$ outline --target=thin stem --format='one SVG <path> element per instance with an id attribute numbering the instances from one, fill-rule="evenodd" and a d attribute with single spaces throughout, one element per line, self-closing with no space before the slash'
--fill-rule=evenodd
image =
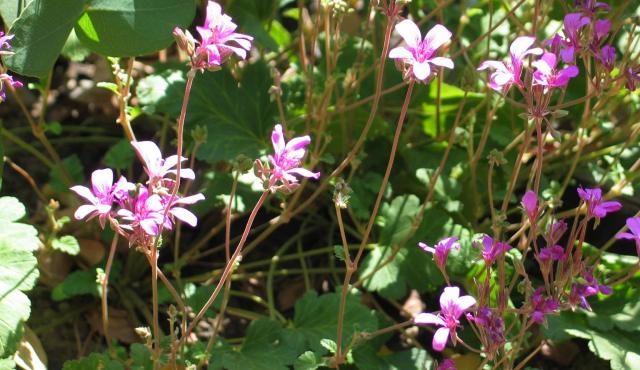
<path id="1" fill-rule="evenodd" d="M 394 162 L 400 136 L 413 89 L 415 83 L 412 79 L 408 86 L 406 95 L 398 121 L 386 170 L 375 202 L 374 207 L 361 242 L 360 247 L 354 261 L 354 266 L 356 269 L 361 258 L 373 227 L 378 210 L 387 185 Z"/>
<path id="2" fill-rule="evenodd" d="M 243 248 L 258 211 L 266 199 L 269 193 L 268 191 L 264 191 L 255 206 L 250 215 L 239 243 L 234 253 L 227 264 L 223 273 L 214 291 L 202 308 L 190 324 L 181 339 L 181 345 L 188 338 L 195 327 L 204 314 L 213 303 L 217 297 L 224 284 L 234 269 L 237 260 Z"/>
<path id="3" fill-rule="evenodd" d="M 110 353 L 112 352 L 112 345 L 110 336 L 109 331 L 108 308 L 108 304 L 107 300 L 108 298 L 107 289 L 109 280 L 109 276 L 111 271 L 112 265 L 118 240 L 119 234 L 116 232 L 113 237 L 105 269 L 104 275 L 101 282 L 102 294 L 101 300 L 102 310 L 102 319 L 103 329 L 105 337 Z"/>
<path id="4" fill-rule="evenodd" d="M 158 274 L 158 268 L 157 264 L 158 256 L 157 242 L 152 247 L 151 256 L 152 282 L 152 307 L 153 323 L 154 349 L 153 354 L 154 369 L 159 368 L 160 350 L 161 350 L 160 345 L 159 319 L 158 306 L 158 286 L 157 282 Z"/>
<path id="5" fill-rule="evenodd" d="M 346 272 L 343 283 L 341 293 L 341 297 L 338 314 L 337 335 L 336 345 L 337 343 L 336 358 L 338 363 L 344 363 L 344 356 L 342 352 L 343 326 L 345 313 L 346 301 L 350 283 L 352 276 L 356 269 L 350 257 L 349 247 L 347 241 L 344 229 L 344 224 L 342 218 L 340 206 L 336 203 L 335 208 L 336 215 L 343 247 L 344 258 L 346 267 Z"/>

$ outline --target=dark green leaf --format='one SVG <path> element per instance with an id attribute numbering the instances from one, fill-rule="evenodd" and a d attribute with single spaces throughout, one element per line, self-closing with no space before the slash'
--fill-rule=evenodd
<path id="1" fill-rule="evenodd" d="M 104 163 L 109 167 L 120 169 L 125 169 L 132 165 L 133 161 L 135 158 L 135 153 L 129 141 L 125 139 L 122 139 L 108 150 L 105 156 Z"/>
<path id="2" fill-rule="evenodd" d="M 51 70 L 74 24 L 82 13 L 86 0 L 66 0 L 64 6 L 54 2 L 42 0 L 33 0 L 24 10 L 19 17 L 13 24 L 9 32 L 15 35 L 12 43 L 14 55 L 4 57 L 3 59 L 8 68 L 23 75 L 38 77 L 46 77 Z"/>
<path id="3" fill-rule="evenodd" d="M 72 29 L 66 42 L 63 47 L 61 52 L 63 56 L 72 61 L 76 62 L 80 62 L 82 61 L 91 54 L 91 51 L 82 44 L 79 40 L 76 34 L 74 29 Z"/>
<path id="4" fill-rule="evenodd" d="M 65 300 L 78 295 L 88 294 L 99 297 L 101 293 L 101 287 L 97 280 L 97 272 L 95 269 L 84 271 L 81 270 L 73 272 L 66 277 L 64 281 L 55 287 L 51 295 L 53 300 L 58 301 Z"/>
<path id="5" fill-rule="evenodd" d="M 208 73 L 196 76 L 191 93 L 186 121 L 186 132 L 198 125 L 207 127 L 208 133 L 207 140 L 198 151 L 198 157 L 212 163 L 224 160 L 231 160 L 242 154 L 254 159 L 262 151 L 269 147 L 269 133 L 275 123 L 276 107 L 270 99 L 268 91 L 273 82 L 267 64 L 260 62 L 247 66 L 243 71 L 239 85 L 227 68 L 214 73 Z M 179 116 L 185 85 L 185 73 L 174 70 L 166 70 L 157 75 L 151 76 L 141 81 L 137 90 L 140 101 L 147 111 L 167 113 L 174 118 Z"/>
<path id="6" fill-rule="evenodd" d="M 77 360 L 70 361 L 64 362 L 63 370 L 86 370 L 91 369 L 114 370 L 124 370 L 124 368 L 118 361 L 112 360 L 108 354 L 93 353 L 90 355 Z"/>
<path id="7" fill-rule="evenodd" d="M 77 155 L 74 154 L 62 160 L 62 164 L 71 177 L 75 184 L 80 184 L 84 183 L 84 171 L 82 163 Z M 51 183 L 51 187 L 55 190 L 59 192 L 67 192 L 69 191 L 68 187 L 63 180 L 59 168 L 55 167 L 50 172 Z"/>
<path id="8" fill-rule="evenodd" d="M 136 56 L 152 53 L 168 46 L 173 40 L 172 31 L 175 26 L 187 27 L 193 19 L 195 12 L 195 2 L 191 0 L 88 0 L 88 4 L 83 15 L 78 21 L 75 28 L 78 37 L 83 44 L 94 52 L 104 55 L 117 57 Z"/>

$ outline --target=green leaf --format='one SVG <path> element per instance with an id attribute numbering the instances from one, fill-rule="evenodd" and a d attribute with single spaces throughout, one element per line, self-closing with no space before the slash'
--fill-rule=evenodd
<path id="1" fill-rule="evenodd" d="M 119 169 L 125 169 L 132 165 L 135 158 L 135 153 L 129 141 L 124 138 L 110 148 L 107 152 L 104 159 L 105 164 L 109 167 Z"/>
<path id="2" fill-rule="evenodd" d="M 66 235 L 59 238 L 54 238 L 51 244 L 53 249 L 66 253 L 73 256 L 77 255 L 80 251 L 80 246 L 78 240 L 74 236 L 70 235 Z"/>
<path id="3" fill-rule="evenodd" d="M 268 319 L 260 319 L 252 322 L 248 327 L 244 343 L 239 351 L 234 351 L 227 347 L 218 348 L 213 351 L 213 358 L 220 357 L 209 366 L 210 370 L 223 368 L 230 370 L 287 370 L 291 364 L 295 361 L 297 354 L 294 348 L 289 345 L 282 335 L 284 332 L 281 326 L 278 322 Z"/>
<path id="4" fill-rule="evenodd" d="M 20 0 L 12 0 L 8 1 L 0 1 L 0 15 L 6 28 L 10 28 L 13 23 L 24 9 L 32 0 L 18 1 Z"/>
<path id="5" fill-rule="evenodd" d="M 84 13 L 75 26 L 75 30 L 79 39 L 88 48 L 97 53 L 108 56 L 119 57 L 137 56 L 152 53 L 170 45 L 173 40 L 172 31 L 175 26 L 187 27 L 194 18 L 195 10 L 195 2 L 191 0 L 89 0 Z"/>
<path id="6" fill-rule="evenodd" d="M 308 292 L 296 302 L 292 329 L 290 330 L 295 339 L 300 341 L 308 348 L 317 353 L 322 353 L 326 352 L 321 344 L 322 339 L 336 340 L 338 313 L 340 301 L 340 293 L 330 293 L 319 296 L 314 292 Z M 374 312 L 360 303 L 358 294 L 349 294 L 346 301 L 343 331 L 343 344 L 349 343 L 354 333 L 359 332 L 371 332 L 377 330 L 377 321 Z"/>
<path id="7" fill-rule="evenodd" d="M 75 62 L 81 62 L 91 54 L 91 51 L 82 44 L 78 38 L 76 34 L 74 29 L 72 29 L 67 40 L 64 45 L 62 49 L 61 54 L 68 59 Z"/>
<path id="8" fill-rule="evenodd" d="M 384 297 L 390 299 L 397 299 L 402 297 L 406 292 L 406 281 L 400 269 L 402 263 L 406 257 L 407 249 L 401 249 L 393 258 L 391 262 L 378 269 L 376 269 L 391 258 L 393 252 L 391 246 L 380 246 L 376 245 L 367 255 L 362 262 L 362 268 L 358 270 L 361 278 L 369 277 L 362 286 L 368 291 L 372 291 L 377 292 Z"/>
<path id="9" fill-rule="evenodd" d="M 311 351 L 306 351 L 298 357 L 294 363 L 294 370 L 316 370 L 320 367 L 325 365 L 325 364 L 321 357 L 317 355 Z"/>
<path id="10" fill-rule="evenodd" d="M 594 354 L 603 359 L 610 361 L 611 369 L 616 370 L 630 369 L 637 368 L 637 365 L 640 364 L 640 333 L 636 332 L 632 334 L 615 330 L 604 332 L 589 331 L 588 335 L 589 343 L 589 348 Z"/>
<path id="11" fill-rule="evenodd" d="M 395 245 L 402 241 L 408 234 L 419 210 L 420 205 L 420 201 L 418 197 L 414 195 L 403 195 L 393 199 L 391 203 L 383 203 L 380 213 L 380 218 L 382 221 L 382 228 L 379 243 L 385 245 Z"/>
<path id="12" fill-rule="evenodd" d="M 2 58 L 8 68 L 20 74 L 37 77 L 44 77 L 49 74 L 74 24 L 82 13 L 86 0 L 66 0 L 63 6 L 55 2 L 43 0 L 32 0 L 13 24 L 9 32 L 15 35 L 12 44 L 15 54 Z"/>
<path id="13" fill-rule="evenodd" d="M 80 184 L 85 181 L 84 174 L 84 169 L 81 161 L 79 157 L 75 154 L 74 154 L 62 160 L 62 164 L 67 171 L 71 177 L 72 181 L 76 184 Z M 65 183 L 58 167 L 54 167 L 50 172 L 51 183 L 51 187 L 55 190 L 59 192 L 68 192 L 69 190 Z"/>
<path id="14" fill-rule="evenodd" d="M 224 160 L 231 160 L 242 154 L 254 159 L 269 146 L 269 134 L 275 122 L 276 108 L 269 95 L 268 91 L 273 82 L 269 68 L 263 61 L 246 66 L 243 70 L 239 85 L 227 68 L 214 73 L 208 73 L 196 76 L 191 93 L 186 120 L 186 131 L 190 130 L 198 125 L 206 127 L 209 133 L 207 140 L 198 151 L 199 158 L 213 163 Z M 159 74 L 148 77 L 140 81 L 137 90 L 141 105 L 148 111 L 159 113 L 167 113 L 174 118 L 179 117 L 185 85 L 185 71 L 165 70 Z"/>
<path id="15" fill-rule="evenodd" d="M 93 353 L 90 355 L 77 360 L 69 361 L 65 362 L 63 366 L 63 370 L 86 370 L 90 369 L 113 370 L 124 370 L 124 367 L 120 363 L 115 360 L 112 360 L 108 354 Z"/>
<path id="16" fill-rule="evenodd" d="M 15 198 L 3 197 L 0 200 L 0 320 L 0 358 L 5 358 L 12 355 L 15 351 L 22 335 L 22 323 L 30 317 L 30 300 L 23 292 L 32 289 L 38 277 L 37 261 L 32 252 L 40 245 L 36 229 L 29 225 L 14 222 L 23 217 L 25 213 L 24 207 Z"/>
<path id="17" fill-rule="evenodd" d="M 78 295 L 88 294 L 99 297 L 101 293 L 101 287 L 97 280 L 97 269 L 84 271 L 82 270 L 75 271 L 68 275 L 63 282 L 56 286 L 53 290 L 51 296 L 54 301 L 62 301 Z M 110 276 L 111 281 L 112 276 Z"/>
<path id="18" fill-rule="evenodd" d="M 22 218 L 26 215 L 26 210 L 24 206 L 18 199 L 11 197 L 2 197 L 0 200 L 0 220 L 11 221 L 17 221 Z"/>

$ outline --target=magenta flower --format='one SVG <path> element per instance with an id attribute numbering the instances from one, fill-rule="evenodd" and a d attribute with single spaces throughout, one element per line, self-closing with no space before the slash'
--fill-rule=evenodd
<path id="1" fill-rule="evenodd" d="M 264 169 L 258 160 L 256 163 L 258 167 L 257 171 L 261 176 L 264 175 L 268 176 L 268 187 L 273 192 L 280 190 L 287 192 L 293 191 L 298 185 L 298 176 L 309 178 L 318 179 L 321 174 L 318 172 L 314 173 L 300 166 L 302 161 L 306 154 L 306 147 L 312 142 L 308 135 L 291 139 L 289 142 L 285 142 L 281 124 L 277 124 L 272 132 L 271 138 L 275 154 L 267 156 L 273 168 Z"/>
<path id="2" fill-rule="evenodd" d="M 605 45 L 595 53 L 595 57 L 598 62 L 609 72 L 613 71 L 616 54 L 615 48 L 609 45 Z"/>
<path id="3" fill-rule="evenodd" d="M 1 75 L 0 73 L 0 102 L 2 102 L 6 101 L 5 89 L 5 85 L 10 85 L 15 88 L 23 87 L 23 85 L 20 81 L 14 80 L 12 76 L 6 73 L 2 73 Z"/>
<path id="4" fill-rule="evenodd" d="M 588 15 L 593 15 L 598 8 L 604 10 L 608 10 L 610 9 L 609 5 L 603 2 L 599 2 L 592 0 L 576 0 L 574 3 L 577 8 L 583 12 Z"/>
<path id="5" fill-rule="evenodd" d="M 449 359 L 445 359 L 437 366 L 436 370 L 457 370 L 455 366 L 455 362 L 453 360 Z"/>
<path id="6" fill-rule="evenodd" d="M 556 70 L 557 62 L 557 56 L 552 53 L 544 53 L 541 59 L 533 62 L 532 64 L 536 69 L 533 75 L 533 85 L 540 85 L 546 88 L 561 88 L 566 86 L 571 78 L 576 77 L 579 73 L 579 68 L 573 65 L 566 67 L 561 70 Z"/>
<path id="7" fill-rule="evenodd" d="M 538 287 L 535 291 L 531 297 L 531 303 L 533 310 L 531 315 L 531 319 L 535 322 L 539 324 L 546 325 L 546 321 L 545 316 L 558 310 L 560 306 L 559 302 L 550 297 L 543 298 L 542 293 L 544 291 L 544 287 Z"/>
<path id="8" fill-rule="evenodd" d="M 582 28 L 591 23 L 590 18 L 579 13 L 570 13 L 564 16 L 564 23 L 563 32 L 569 44 L 577 51 L 580 47 L 581 43 L 580 40 L 580 32 Z"/>
<path id="9" fill-rule="evenodd" d="M 489 341 L 490 342 L 485 344 L 492 349 L 495 349 L 505 342 L 504 329 L 504 320 L 493 310 L 487 307 L 481 307 L 475 316 L 469 313 L 466 316 L 468 320 L 473 322 L 478 326 L 486 331 Z"/>
<path id="10" fill-rule="evenodd" d="M 531 223 L 533 224 L 537 218 L 538 214 L 538 198 L 535 192 L 528 190 L 523 197 L 521 203 L 524 209 L 528 216 Z"/>
<path id="11" fill-rule="evenodd" d="M 600 293 L 607 295 L 610 295 L 613 291 L 608 285 L 601 285 L 593 275 L 592 271 L 589 269 L 584 271 L 581 278 L 577 282 L 572 285 L 569 296 L 568 301 L 572 308 L 575 308 L 578 304 L 585 309 L 591 311 L 591 308 L 586 298 Z"/>
<path id="12" fill-rule="evenodd" d="M 545 41 L 542 45 L 550 47 L 550 52 L 559 55 L 563 62 L 570 64 L 575 62 L 575 48 L 572 47 L 570 42 L 566 41 L 563 37 L 556 33 L 553 37 Z"/>
<path id="13" fill-rule="evenodd" d="M 630 91 L 635 91 L 638 85 L 640 85 L 640 64 L 632 67 L 628 67 L 624 70 L 623 74 L 626 80 L 625 87 Z"/>
<path id="14" fill-rule="evenodd" d="M 611 24 L 610 20 L 597 20 L 594 24 L 594 36 L 591 41 L 592 45 L 599 45 L 601 41 L 603 41 L 610 32 Z"/>
<path id="15" fill-rule="evenodd" d="M 165 179 L 168 174 L 176 175 L 176 170 L 175 168 L 178 162 L 177 155 L 172 155 L 163 160 L 161 151 L 155 143 L 151 141 L 132 141 L 131 144 L 134 148 L 144 163 L 144 167 L 145 171 L 149 177 L 149 184 L 154 185 Z M 195 174 L 191 169 L 185 168 L 181 168 L 180 178 L 195 179 Z M 185 161 L 188 159 L 182 156 L 181 160 Z"/>
<path id="16" fill-rule="evenodd" d="M 597 188 L 589 189 L 578 188 L 577 191 L 580 198 L 587 204 L 588 210 L 588 218 L 594 217 L 597 219 L 604 218 L 609 213 L 615 212 L 621 209 L 622 205 L 616 201 L 603 201 L 601 189 Z"/>
<path id="17" fill-rule="evenodd" d="M 0 55 L 3 55 L 12 54 L 12 53 L 5 50 L 10 49 L 13 47 L 8 42 L 16 36 L 14 35 L 5 34 L 4 32 L 0 31 Z"/>
<path id="18" fill-rule="evenodd" d="M 407 45 L 406 47 L 397 47 L 391 50 L 389 54 L 389 58 L 402 60 L 406 65 L 410 67 L 411 76 L 419 81 L 424 81 L 430 76 L 432 71 L 430 64 L 451 69 L 455 66 L 450 58 L 434 56 L 435 51 L 451 39 L 452 33 L 446 28 L 439 24 L 434 26 L 426 35 L 423 40 L 418 26 L 412 20 L 404 20 L 396 25 L 395 29 L 401 36 Z"/>
<path id="19" fill-rule="evenodd" d="M 220 5 L 213 1 L 208 1 L 205 21 L 203 26 L 197 26 L 196 28 L 201 38 L 200 45 L 196 48 L 195 55 L 205 55 L 204 64 L 196 67 L 203 68 L 215 68 L 220 66 L 230 55 L 235 54 L 242 59 L 246 59 L 247 53 L 251 48 L 251 44 L 253 37 L 235 32 L 237 26 L 228 15 L 222 13 L 222 9 Z"/>
<path id="20" fill-rule="evenodd" d="M 515 38 L 510 47 L 510 55 L 511 61 L 508 63 L 492 60 L 485 61 L 481 63 L 477 70 L 481 71 L 489 68 L 494 70 L 489 79 L 489 86 L 496 91 L 504 93 L 514 84 L 519 87 L 523 87 L 521 79 L 524 58 L 528 55 L 540 55 L 544 52 L 539 48 L 531 48 L 535 41 L 535 37 L 525 36 Z"/>
<path id="21" fill-rule="evenodd" d="M 446 263 L 450 249 L 453 248 L 458 250 L 460 249 L 460 245 L 457 237 L 449 237 L 439 240 L 438 242 L 433 248 L 422 242 L 420 242 L 417 244 L 425 251 L 433 254 L 433 259 L 438 267 L 443 273 L 446 271 L 445 268 Z"/>
<path id="22" fill-rule="evenodd" d="M 126 225 L 120 225 L 123 229 L 135 232 L 137 228 L 142 229 L 148 236 L 155 236 L 159 234 L 160 226 L 164 224 L 164 207 L 160 196 L 156 194 L 150 194 L 146 188 L 140 187 L 137 196 L 133 201 L 133 205 L 132 209 L 121 208 L 116 214 L 126 221 L 130 223 Z"/>
<path id="23" fill-rule="evenodd" d="M 455 346 L 457 339 L 456 329 L 460 326 L 459 317 L 466 311 L 476 304 L 476 300 L 472 296 L 468 295 L 460 297 L 460 289 L 457 287 L 446 287 L 440 297 L 440 313 L 436 315 L 432 313 L 420 313 L 414 319 L 415 324 L 428 325 L 435 325 L 441 327 L 435 331 L 432 343 L 433 350 L 442 351 L 445 347 L 449 337 Z"/>
<path id="24" fill-rule="evenodd" d="M 513 248 L 506 243 L 502 242 L 494 241 L 495 240 L 486 234 L 482 239 L 482 247 L 478 244 L 474 242 L 474 247 L 482 249 L 481 253 L 484 260 L 487 265 L 493 264 L 497 258 L 499 254 L 504 253 Z"/>
<path id="25" fill-rule="evenodd" d="M 564 249 L 559 245 L 554 245 L 552 246 L 548 246 L 541 249 L 539 253 L 539 259 L 543 262 L 563 260 L 564 256 Z"/>
<path id="26" fill-rule="evenodd" d="M 172 204 L 169 208 L 169 214 L 174 217 L 187 224 L 193 227 L 197 226 L 197 217 L 190 211 L 180 205 L 190 205 L 205 199 L 204 195 L 200 193 L 194 195 L 186 197 L 174 197 Z M 162 202 L 163 208 L 166 208 L 171 196 L 162 196 Z M 165 220 L 165 227 L 171 229 L 173 223 L 169 220 L 167 223 Z"/>
<path id="27" fill-rule="evenodd" d="M 74 186 L 69 189 L 91 203 L 80 206 L 75 212 L 74 217 L 78 220 L 86 218 L 89 220 L 94 217 L 98 216 L 100 224 L 104 229 L 106 221 L 110 215 L 113 203 L 122 199 L 127 196 L 129 191 L 134 189 L 135 186 L 127 181 L 123 176 L 114 185 L 113 180 L 113 173 L 111 169 L 104 169 L 100 170 L 96 170 L 92 173 L 91 180 L 92 189 L 82 186 Z"/>
<path id="28" fill-rule="evenodd" d="M 616 234 L 616 238 L 620 239 L 624 239 L 631 240 L 635 241 L 638 256 L 640 257 L 640 217 L 634 217 L 626 219 L 626 224 L 630 232 L 623 232 Z"/>

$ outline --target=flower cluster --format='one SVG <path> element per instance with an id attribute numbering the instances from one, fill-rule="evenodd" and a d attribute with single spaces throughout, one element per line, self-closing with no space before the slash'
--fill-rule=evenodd
<path id="1" fill-rule="evenodd" d="M 197 202 L 204 199 L 202 193 L 186 197 L 172 196 L 171 191 L 176 181 L 170 175 L 175 177 L 177 160 L 176 155 L 163 159 L 160 150 L 155 143 L 149 141 L 131 142 L 144 164 L 144 169 L 149 178 L 146 185 L 130 183 L 123 175 L 115 183 L 112 169 L 100 169 L 93 172 L 91 178 L 91 188 L 80 186 L 74 186 L 70 189 L 89 202 L 77 209 L 74 216 L 77 220 L 84 219 L 89 220 L 95 217 L 99 219 L 100 225 L 104 228 L 107 220 L 115 230 L 126 237 L 131 245 L 148 246 L 154 237 L 158 236 L 162 229 L 171 229 L 176 219 L 195 227 L 198 219 L 194 214 L 183 207 Z M 191 169 L 181 169 L 181 177 L 192 179 L 196 176 Z"/>
<path id="2" fill-rule="evenodd" d="M 0 73 L 0 104 L 6 100 L 5 87 L 6 85 L 10 85 L 14 88 L 22 87 L 23 85 L 20 81 L 14 80 L 12 76 L 6 73 Z M 14 53 L 9 50 L 11 47 L 9 41 L 13 39 L 15 35 L 10 35 L 3 33 L 5 32 L 0 31 L 0 55 L 10 55 Z"/>
<path id="3" fill-rule="evenodd" d="M 301 167 L 301 163 L 306 154 L 306 147 L 312 142 L 308 135 L 294 138 L 286 142 L 284 136 L 283 130 L 281 125 L 277 124 L 272 132 L 271 138 L 274 151 L 274 154 L 268 156 L 269 164 L 263 165 L 262 161 L 256 159 L 255 166 L 256 176 L 262 180 L 265 188 L 273 192 L 280 191 L 286 193 L 290 193 L 299 186 L 298 177 L 318 179 L 321 173 L 317 172 L 313 172 Z"/>
<path id="4" fill-rule="evenodd" d="M 230 56 L 234 54 L 242 59 L 246 59 L 247 52 L 251 50 L 253 38 L 254 37 L 236 32 L 237 26 L 233 21 L 231 17 L 223 13 L 220 5 L 213 1 L 208 1 L 206 9 L 206 17 L 203 25 L 195 27 L 201 39 L 195 40 L 189 32 L 176 27 L 174 31 L 179 47 L 183 50 L 190 56 L 192 69 L 201 71 L 206 70 L 217 70 Z"/>
<path id="5" fill-rule="evenodd" d="M 405 41 L 406 47 L 396 47 L 390 51 L 389 57 L 397 60 L 401 63 L 401 67 L 404 72 L 405 78 L 423 82 L 436 73 L 432 70 L 432 65 L 438 67 L 443 67 L 451 69 L 455 66 L 450 58 L 436 56 L 436 51 L 442 46 L 450 41 L 452 34 L 447 28 L 439 24 L 430 29 L 423 39 L 419 28 L 412 20 L 404 20 L 396 25 L 395 29 Z"/>

